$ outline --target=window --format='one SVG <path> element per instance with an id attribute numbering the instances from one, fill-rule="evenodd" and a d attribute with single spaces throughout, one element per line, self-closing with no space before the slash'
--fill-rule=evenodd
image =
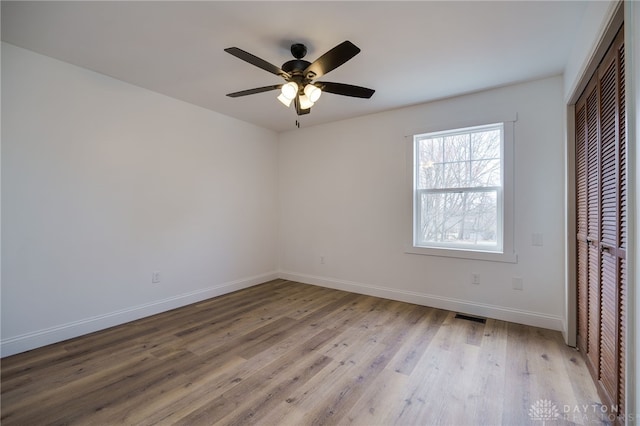
<path id="1" fill-rule="evenodd" d="M 510 193 L 512 173 L 507 173 L 511 167 L 512 123 L 498 123 L 485 125 L 413 135 L 413 248 L 416 253 L 475 258 L 490 260 L 515 261 L 512 244 L 512 202 Z"/>

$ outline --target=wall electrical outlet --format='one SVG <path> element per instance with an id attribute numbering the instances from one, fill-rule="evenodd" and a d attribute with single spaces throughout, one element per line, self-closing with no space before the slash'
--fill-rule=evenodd
<path id="1" fill-rule="evenodd" d="M 522 291 L 523 289 L 523 279 L 520 277 L 513 277 L 512 280 L 512 287 L 514 290 L 518 290 Z"/>
<path id="2" fill-rule="evenodd" d="M 324 264 L 326 263 L 325 260 L 325 256 L 320 256 L 320 264 Z"/>
<path id="3" fill-rule="evenodd" d="M 480 283 L 480 274 L 476 273 L 473 273 L 472 276 L 472 284 L 477 285 L 481 284 Z"/>
<path id="4" fill-rule="evenodd" d="M 532 246 L 539 246 L 539 247 L 543 246 L 543 234 L 541 233 L 533 233 L 532 236 Z"/>
<path id="5" fill-rule="evenodd" d="M 153 272 L 152 273 L 152 283 L 159 283 L 160 281 L 160 273 L 159 271 L 155 271 Z"/>

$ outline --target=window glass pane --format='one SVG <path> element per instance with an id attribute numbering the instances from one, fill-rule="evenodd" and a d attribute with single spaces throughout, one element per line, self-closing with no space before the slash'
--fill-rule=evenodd
<path id="1" fill-rule="evenodd" d="M 501 163 L 500 159 L 489 159 L 487 160 L 478 160 L 472 161 L 470 166 L 471 170 L 470 184 L 467 186 L 474 187 L 501 186 Z"/>
<path id="2" fill-rule="evenodd" d="M 417 162 L 417 189 L 433 189 L 501 186 L 501 140 L 502 134 L 501 125 L 497 128 L 456 132 L 440 137 L 427 137 L 423 139 L 418 139 L 417 147 L 418 153 Z"/>
<path id="3" fill-rule="evenodd" d="M 467 246 L 482 249 L 483 246 L 488 248 L 497 246 L 497 232 L 498 228 L 497 217 L 497 191 L 485 191 L 479 192 L 469 191 L 452 193 L 448 192 L 433 193 L 429 192 L 421 192 L 419 199 L 420 222 L 416 237 L 419 243 L 424 245 L 431 243 L 450 243 L 460 246 Z"/>
<path id="4" fill-rule="evenodd" d="M 501 129 L 494 129 L 492 130 L 488 130 L 471 133 L 471 159 L 479 160 L 480 159 L 493 159 L 501 157 Z"/>
<path id="5" fill-rule="evenodd" d="M 444 138 L 444 162 L 468 161 L 470 159 L 469 146 L 470 135 L 465 133 L 466 134 L 459 134 L 450 136 Z"/>
<path id="6" fill-rule="evenodd" d="M 444 179 L 439 188 L 461 188 L 469 186 L 469 162 L 460 162 L 446 163 L 443 165 L 444 169 Z"/>
<path id="7" fill-rule="evenodd" d="M 418 162 L 417 167 L 418 174 L 417 187 L 421 189 L 431 188 L 435 188 L 441 185 L 443 174 L 443 168 L 442 164 L 443 158 L 443 153 L 442 148 L 443 138 L 429 138 L 420 140 L 417 145 L 418 154 L 417 159 Z"/>

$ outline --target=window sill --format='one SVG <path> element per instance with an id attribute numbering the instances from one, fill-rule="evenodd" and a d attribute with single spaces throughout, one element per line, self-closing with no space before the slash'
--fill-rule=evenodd
<path id="1" fill-rule="evenodd" d="M 405 253 L 431 256 L 446 257 L 485 261 L 509 263 L 517 263 L 517 253 L 505 253 L 481 251 L 440 248 L 430 248 L 409 246 L 405 248 Z"/>

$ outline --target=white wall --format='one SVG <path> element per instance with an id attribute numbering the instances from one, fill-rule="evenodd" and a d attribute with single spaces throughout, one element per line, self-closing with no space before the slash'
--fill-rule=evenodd
<path id="1" fill-rule="evenodd" d="M 275 278 L 277 269 L 277 135 L 261 128 L 124 83 L 117 80 L 3 43 L 2 59 L 2 356 L 78 335 Z M 161 272 L 161 283 L 151 284 L 152 270 Z"/>
<path id="2" fill-rule="evenodd" d="M 313 283 L 556 329 L 563 327 L 564 272 L 564 224 L 563 79 L 559 76 L 551 78 L 311 128 L 291 131 L 281 135 L 279 159 L 280 205 L 280 266 L 282 276 L 308 283 Z M 410 212 L 411 200 L 406 157 L 407 142 L 404 136 L 426 127 L 488 121 L 515 113 L 519 116 L 515 126 L 515 245 L 519 260 L 517 264 L 476 261 L 408 254 L 403 251 L 411 237 Z M 544 247 L 531 246 L 531 233 L 543 233 Z M 513 276 L 524 278 L 524 291 L 512 290 Z M 471 273 L 481 274 L 481 283 L 478 287 L 471 284 Z"/>

